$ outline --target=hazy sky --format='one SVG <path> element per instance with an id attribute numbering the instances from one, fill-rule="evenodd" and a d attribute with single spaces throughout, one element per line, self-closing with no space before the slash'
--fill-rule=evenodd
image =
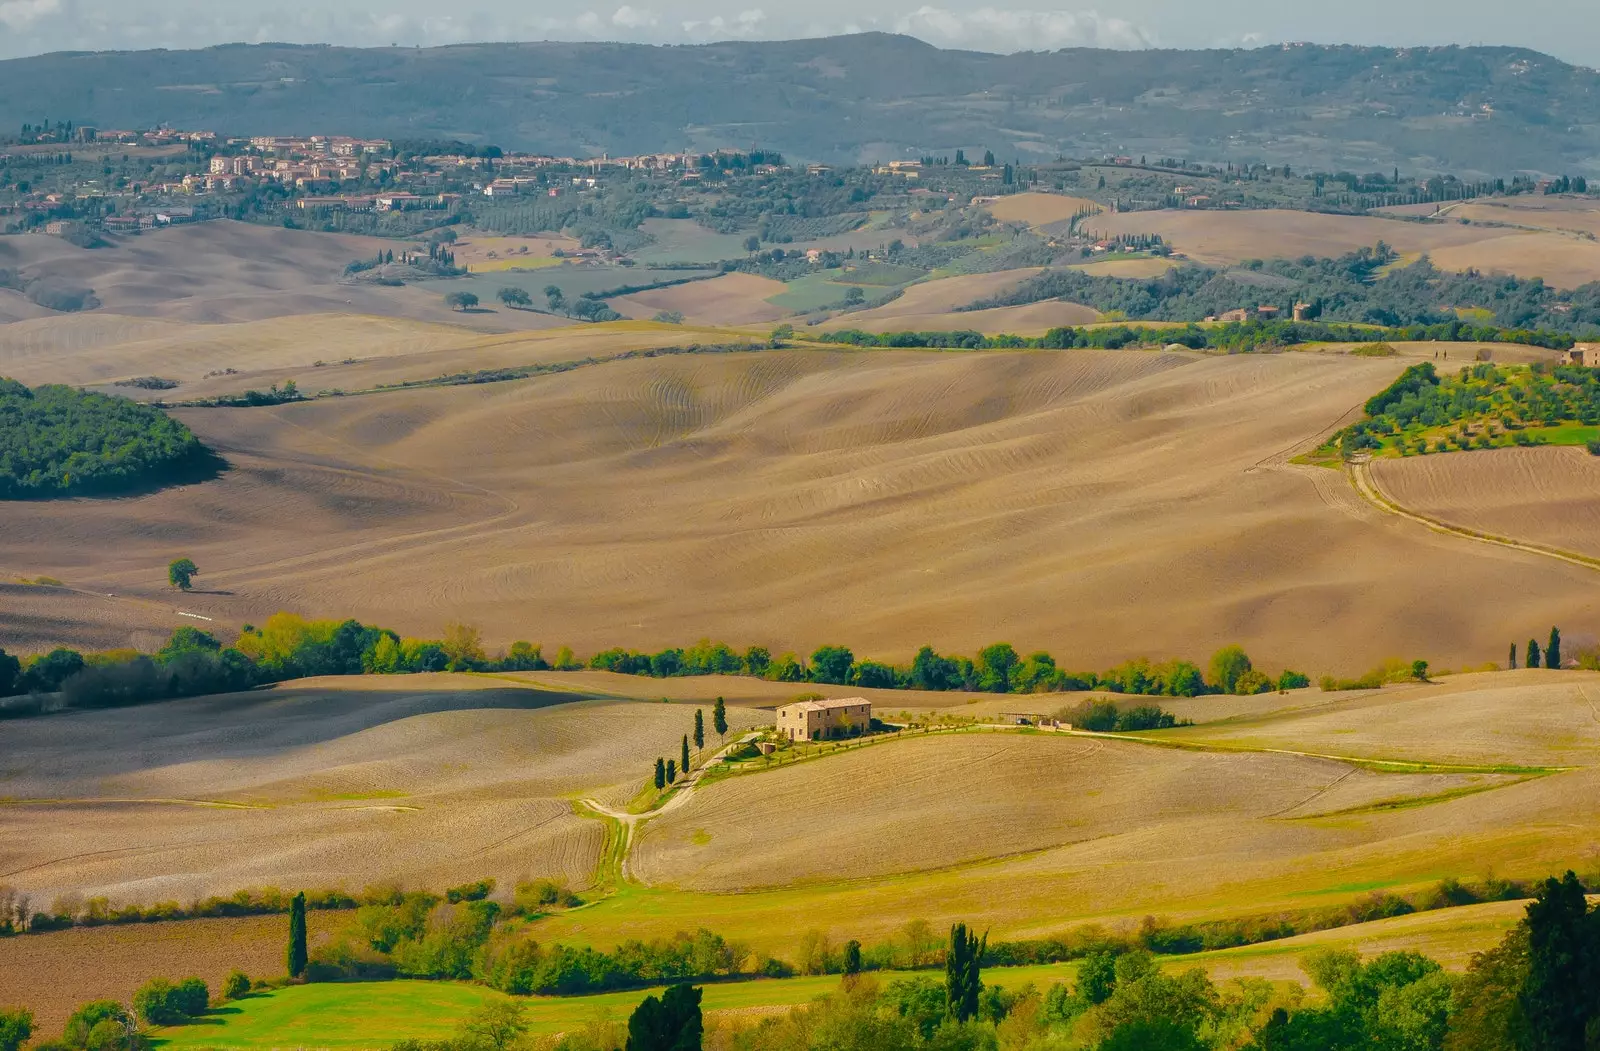
<path id="1" fill-rule="evenodd" d="M 1079 45 L 1114 47 L 1230 47 L 1298 40 L 1396 45 L 1439 43 L 1498 43 L 1532 47 L 1585 66 L 1600 66 L 1600 23 L 1596 0 L 1347 0 L 1338 4 L 1305 0 L 1121 0 L 1096 7 L 1000 6 L 968 0 L 810 0 L 781 4 L 768 0 L 580 0 L 277 0 L 262 4 L 235 0 L 0 0 L 0 59 L 50 51 L 202 46 L 225 42 L 289 41 L 365 45 L 425 45 L 484 40 L 594 39 L 679 43 L 727 39 L 774 39 L 868 30 L 903 31 L 941 46 L 997 51 L 1040 50 Z"/>

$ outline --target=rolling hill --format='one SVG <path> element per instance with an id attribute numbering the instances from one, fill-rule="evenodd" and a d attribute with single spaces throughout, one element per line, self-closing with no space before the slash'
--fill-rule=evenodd
<path id="1" fill-rule="evenodd" d="M 466 138 L 508 147 L 580 155 L 763 145 L 805 160 L 868 160 L 986 146 L 1004 157 L 1119 154 L 1267 161 L 1333 170 L 1444 169 L 1506 174 L 1504 169 L 1595 170 L 1600 123 L 1600 75 L 1535 52 L 1497 47 L 1385 48 L 1299 45 L 1242 50 L 1128 52 L 1084 49 L 1002 55 L 942 50 L 908 37 L 873 33 L 822 39 L 664 47 L 602 43 L 477 44 L 425 49 L 234 45 L 191 51 L 64 53 L 0 62 L 0 124 L 15 126 L 44 114 L 104 127 L 201 126 L 232 134 L 340 133 L 408 138 Z M 704 90 L 737 78 L 739 91 Z"/>

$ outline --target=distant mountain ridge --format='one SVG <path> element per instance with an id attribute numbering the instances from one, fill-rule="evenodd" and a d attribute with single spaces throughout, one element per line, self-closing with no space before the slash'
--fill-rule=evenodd
<path id="1" fill-rule="evenodd" d="M 0 128 L 48 118 L 112 127 L 205 127 L 232 134 L 342 133 L 401 138 L 451 138 L 576 156 L 761 145 L 803 160 L 851 162 L 987 147 L 1006 160 L 1111 153 L 1371 170 L 1443 170 L 1502 175 L 1514 170 L 1600 172 L 1600 74 L 1530 50 L 1496 47 L 1386 48 L 1295 44 L 1250 50 L 1122 51 L 1079 49 L 1005 55 L 939 49 L 909 37 L 872 33 L 819 39 L 671 46 L 595 43 L 497 43 L 421 49 L 232 44 L 191 51 L 63 53 L 0 62 Z"/>

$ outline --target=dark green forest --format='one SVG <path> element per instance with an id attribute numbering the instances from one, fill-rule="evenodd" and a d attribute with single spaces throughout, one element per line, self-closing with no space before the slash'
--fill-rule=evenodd
<path id="1" fill-rule="evenodd" d="M 1382 242 L 1339 257 L 1255 260 L 1227 270 L 1195 265 L 1180 266 L 1155 279 L 1129 279 L 1093 276 L 1074 269 L 1053 269 L 1037 275 L 1008 292 L 969 304 L 968 310 L 1020 305 L 1054 298 L 1079 303 L 1104 311 L 1118 311 L 1131 320 L 1198 321 L 1236 309 L 1273 305 L 1287 318 L 1296 302 L 1310 304 L 1312 319 L 1389 326 L 1435 325 L 1468 318 L 1505 329 L 1548 329 L 1590 338 L 1600 333 L 1600 281 L 1566 291 L 1546 285 L 1542 280 L 1473 271 L 1461 273 L 1439 270 L 1426 257 L 1408 266 L 1391 268 L 1398 258 L 1393 249 Z"/>
<path id="2" fill-rule="evenodd" d="M 15 381 L 0 377 L 0 499 L 18 499 L 118 492 L 146 486 L 170 484 L 201 477 L 210 465 L 210 454 L 186 426 L 157 408 L 122 398 L 52 384 L 31 390 Z"/>

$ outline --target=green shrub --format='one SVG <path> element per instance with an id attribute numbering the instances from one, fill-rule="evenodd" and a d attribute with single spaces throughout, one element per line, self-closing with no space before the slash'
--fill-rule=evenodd
<path id="1" fill-rule="evenodd" d="M 133 1006 L 138 1017 L 150 1025 L 165 1026 L 181 1024 L 204 1013 L 209 1005 L 209 991 L 203 980 L 192 977 L 175 984 L 164 978 L 152 979 L 135 992 Z"/>
<path id="2" fill-rule="evenodd" d="M 251 982 L 248 976 L 242 971 L 234 970 L 225 978 L 222 988 L 222 995 L 225 1000 L 237 1000 L 248 994 L 251 988 Z"/>

